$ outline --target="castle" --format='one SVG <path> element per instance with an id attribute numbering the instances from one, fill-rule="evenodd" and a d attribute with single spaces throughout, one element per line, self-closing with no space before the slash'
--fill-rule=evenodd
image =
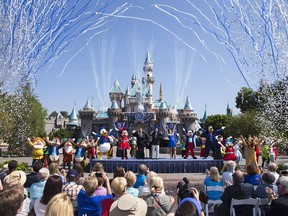
<path id="1" fill-rule="evenodd" d="M 160 82 L 159 98 L 155 100 L 155 95 L 153 94 L 154 80 L 153 62 L 149 53 L 147 52 L 143 70 L 143 75 L 140 79 L 133 74 L 131 81 L 131 86 L 127 88 L 125 92 L 122 92 L 118 81 L 116 80 L 109 93 L 109 97 L 111 102 L 111 107 L 104 111 L 95 111 L 89 100 L 88 99 L 83 109 L 79 110 L 77 115 L 76 110 L 73 109 L 68 119 L 62 116 L 60 113 L 52 118 L 47 119 L 46 130 L 48 133 L 54 128 L 66 128 L 77 131 L 77 137 L 85 137 L 90 136 L 93 131 L 99 133 L 99 130 L 103 127 L 108 130 L 117 127 L 127 127 L 130 132 L 140 127 L 149 134 L 156 126 L 165 133 L 166 128 L 177 124 L 178 131 L 182 130 L 182 128 L 195 130 L 198 125 L 197 116 L 192 107 L 189 97 L 187 96 L 185 103 L 179 103 L 174 107 L 170 107 L 163 97 L 162 87 Z"/>

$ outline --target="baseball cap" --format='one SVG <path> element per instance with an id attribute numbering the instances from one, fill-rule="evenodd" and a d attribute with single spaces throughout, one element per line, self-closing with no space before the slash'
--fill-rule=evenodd
<path id="1" fill-rule="evenodd" d="M 142 199 L 134 196 L 130 194 L 124 194 L 124 195 L 120 197 L 117 201 L 113 202 L 112 207 L 111 205 L 109 216 L 127 216 L 131 215 L 140 216 L 146 216 L 147 210 L 147 206 L 146 202 Z"/>
<path id="2" fill-rule="evenodd" d="M 78 176 L 78 172 L 76 170 L 72 169 L 70 169 L 67 174 L 67 178 L 72 179 L 76 179 Z"/>

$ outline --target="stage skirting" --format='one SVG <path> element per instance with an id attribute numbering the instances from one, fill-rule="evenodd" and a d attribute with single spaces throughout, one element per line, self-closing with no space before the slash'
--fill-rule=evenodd
<path id="1" fill-rule="evenodd" d="M 90 171 L 92 171 L 93 166 L 98 162 L 103 163 L 106 173 L 113 173 L 117 166 L 121 166 L 127 171 L 129 170 L 135 173 L 138 173 L 138 168 L 140 164 L 145 164 L 149 169 L 154 171 L 157 173 L 205 173 L 206 169 L 210 169 L 211 166 L 216 166 L 220 171 L 223 164 L 223 160 L 201 159 L 180 159 L 153 159 L 155 160 L 149 159 L 127 159 L 129 160 L 114 159 L 106 160 L 108 159 L 100 160 L 95 159 L 91 161 L 90 166 Z"/>

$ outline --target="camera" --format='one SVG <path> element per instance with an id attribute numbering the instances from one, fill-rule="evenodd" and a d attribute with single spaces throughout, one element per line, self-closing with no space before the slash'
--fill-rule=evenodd
<path id="1" fill-rule="evenodd" d="M 181 200 L 187 197 L 193 197 L 193 195 L 192 191 L 188 188 L 189 180 L 185 177 L 184 177 L 182 182 L 178 182 L 177 186 L 178 192 L 178 196 L 180 199 Z"/>

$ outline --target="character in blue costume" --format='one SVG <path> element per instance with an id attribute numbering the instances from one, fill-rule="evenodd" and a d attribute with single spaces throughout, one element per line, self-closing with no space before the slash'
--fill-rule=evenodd
<path id="1" fill-rule="evenodd" d="M 48 165 L 49 165 L 53 162 L 55 162 L 59 164 L 60 159 L 59 154 L 59 147 L 61 143 L 59 138 L 53 138 L 51 142 L 48 138 L 47 142 L 49 158 L 48 161 Z"/>
<path id="2" fill-rule="evenodd" d="M 88 140 L 80 138 L 79 140 L 78 138 L 78 141 L 76 145 L 74 144 L 75 149 L 76 149 L 74 157 L 74 163 L 80 163 L 82 166 L 84 168 L 86 164 L 86 150 L 87 150 L 93 147 L 93 146 L 88 145 Z"/>
<path id="3" fill-rule="evenodd" d="M 213 158 L 216 159 L 221 159 L 222 157 L 221 151 L 220 148 L 217 143 L 216 135 L 217 135 L 225 129 L 225 127 L 223 127 L 219 129 L 214 132 L 214 130 L 212 126 L 209 126 L 208 128 L 208 132 L 202 128 L 198 129 L 201 130 L 206 137 L 205 150 L 205 157 L 206 159 L 209 155 L 211 149 L 213 153 Z"/>
<path id="4" fill-rule="evenodd" d="M 170 129 L 166 128 L 166 133 L 168 137 L 169 141 L 168 143 L 168 147 L 170 150 L 170 159 L 175 158 L 176 158 L 176 143 L 174 135 L 175 131 L 176 123 L 173 128 L 174 129 Z"/>
<path id="5" fill-rule="evenodd" d="M 101 160 L 102 160 L 102 156 L 104 152 L 109 160 L 110 159 L 109 154 L 109 152 L 112 147 L 113 138 L 110 135 L 104 128 L 100 130 L 100 134 L 98 134 L 94 132 L 91 133 L 95 136 L 98 140 L 99 138 L 98 143 L 99 156 L 98 159 Z"/>

